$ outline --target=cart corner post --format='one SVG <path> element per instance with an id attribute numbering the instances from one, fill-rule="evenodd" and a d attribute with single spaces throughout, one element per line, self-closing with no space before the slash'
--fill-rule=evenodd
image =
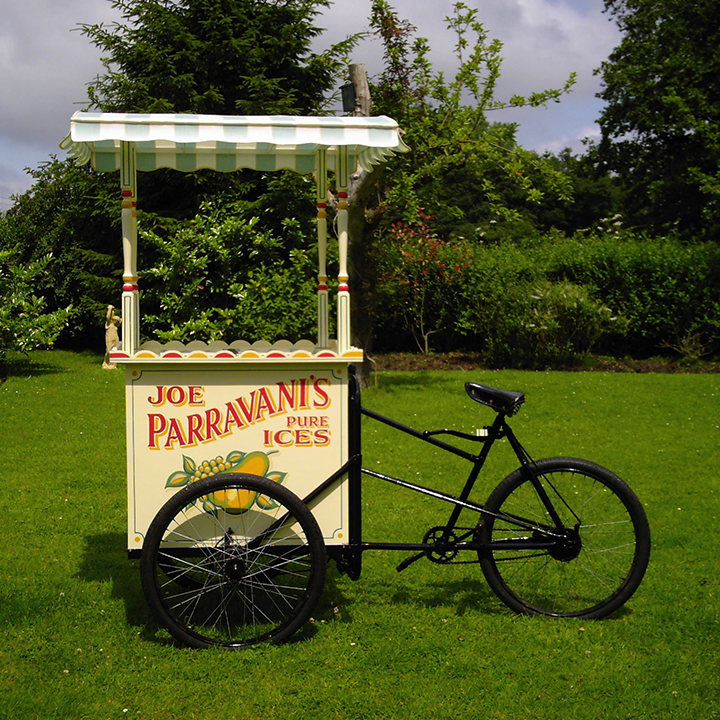
<path id="1" fill-rule="evenodd" d="M 123 141 L 120 144 L 120 177 L 122 204 L 122 235 L 124 264 L 122 301 L 123 317 L 122 344 L 123 352 L 133 356 L 139 347 L 139 291 L 137 269 L 137 184 L 136 151 L 134 143 Z"/>
<path id="2" fill-rule="evenodd" d="M 348 216 L 349 176 L 348 149 L 345 144 L 337 148 L 337 168 L 336 172 L 338 197 L 337 211 L 339 262 L 337 308 L 337 321 L 338 351 L 341 355 L 349 351 L 351 346 L 350 317 L 350 298 L 348 282 L 349 278 L 347 266 L 348 240 Z"/>
<path id="3" fill-rule="evenodd" d="M 327 270 L 326 266 L 327 236 L 327 148 L 319 148 L 316 154 L 316 188 L 317 210 L 318 260 L 318 346 L 326 349 L 329 345 L 329 324 Z"/>

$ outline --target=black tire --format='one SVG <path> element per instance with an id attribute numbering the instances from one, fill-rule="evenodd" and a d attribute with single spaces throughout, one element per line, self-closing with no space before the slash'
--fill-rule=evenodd
<path id="1" fill-rule="evenodd" d="M 502 549 L 500 541 L 523 540 L 547 541 L 555 525 L 528 476 L 522 468 L 505 478 L 490 495 L 485 509 L 526 519 L 535 529 L 521 528 L 507 520 L 485 516 L 479 534 L 482 544 L 499 543 L 479 552 L 480 563 L 487 582 L 499 598 L 514 611 L 519 613 L 594 619 L 605 617 L 619 608 L 632 596 L 644 576 L 650 556 L 650 531 L 644 508 L 627 484 L 605 468 L 587 461 L 565 457 L 540 460 L 536 465 L 536 474 L 567 530 L 566 538 L 550 549 Z"/>
<path id="2" fill-rule="evenodd" d="M 142 585 L 148 603 L 158 620 L 177 641 L 194 648 L 219 647 L 238 649 L 265 642 L 279 643 L 286 640 L 309 619 L 323 590 L 327 560 L 320 528 L 312 514 L 295 494 L 275 482 L 254 475 L 226 473 L 192 483 L 171 497 L 153 519 L 144 541 L 140 565 Z"/>

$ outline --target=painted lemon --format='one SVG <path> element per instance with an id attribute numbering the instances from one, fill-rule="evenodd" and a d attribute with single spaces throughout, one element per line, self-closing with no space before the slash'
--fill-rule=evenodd
<path id="1" fill-rule="evenodd" d="M 215 507 L 221 508 L 232 514 L 240 514 L 250 509 L 258 497 L 258 492 L 241 489 L 229 489 L 212 493 L 208 499 Z M 264 452 L 254 451 L 243 456 L 241 460 L 225 473 L 230 474 L 249 474 L 264 477 L 269 469 L 270 462 L 268 457 Z"/>

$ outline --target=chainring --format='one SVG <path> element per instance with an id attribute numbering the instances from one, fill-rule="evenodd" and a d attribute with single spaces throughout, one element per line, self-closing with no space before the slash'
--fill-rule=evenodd
<path id="1" fill-rule="evenodd" d="M 429 529 L 423 539 L 423 543 L 434 546 L 424 551 L 429 560 L 437 564 L 448 564 L 457 556 L 458 552 L 456 545 L 458 538 L 455 532 L 449 531 L 444 527 L 440 526 Z"/>

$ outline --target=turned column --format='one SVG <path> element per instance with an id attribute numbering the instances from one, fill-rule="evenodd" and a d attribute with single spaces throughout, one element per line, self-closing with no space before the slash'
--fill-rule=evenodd
<path id="1" fill-rule="evenodd" d="M 137 219 L 136 198 L 137 194 L 136 171 L 136 153 L 134 144 L 122 141 L 121 146 L 121 165 L 120 172 L 121 180 L 123 255 L 124 260 L 122 306 L 122 350 L 132 356 L 139 348 L 139 294 L 137 270 Z"/>

